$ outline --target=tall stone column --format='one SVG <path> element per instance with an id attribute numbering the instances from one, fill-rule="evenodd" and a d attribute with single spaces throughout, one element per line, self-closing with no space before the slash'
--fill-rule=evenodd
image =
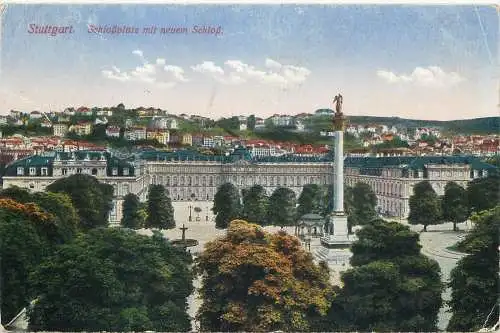
<path id="1" fill-rule="evenodd" d="M 328 224 L 333 226 L 333 234 L 322 238 L 320 244 L 329 249 L 337 249 L 331 251 L 336 251 L 348 248 L 357 237 L 354 235 L 349 235 L 348 230 L 347 216 L 344 211 L 344 163 L 343 140 L 343 135 L 346 119 L 342 112 L 343 97 L 339 93 L 334 100 L 336 110 L 333 121 L 333 126 L 335 134 L 334 153 L 334 197 L 333 208 L 329 216 Z"/>
<path id="2" fill-rule="evenodd" d="M 335 135 L 336 139 L 334 149 L 335 149 L 334 168 L 335 166 L 334 183 L 334 213 L 338 215 L 343 215 L 344 211 L 344 171 L 343 136 L 343 131 L 336 130 Z"/>

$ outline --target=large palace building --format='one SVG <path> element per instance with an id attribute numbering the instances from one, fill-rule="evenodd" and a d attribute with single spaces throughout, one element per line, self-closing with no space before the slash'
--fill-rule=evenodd
<path id="1" fill-rule="evenodd" d="M 212 201 L 219 185 L 230 181 L 241 190 L 256 184 L 262 185 L 270 195 L 277 187 L 289 187 L 298 195 L 305 184 L 327 185 L 332 183 L 334 170 L 332 154 L 321 157 L 301 157 L 290 155 L 278 157 L 253 158 L 245 148 L 238 148 L 233 153 L 222 156 L 205 155 L 192 151 L 185 150 L 173 152 L 155 151 L 142 152 L 123 160 L 107 152 L 78 151 L 73 153 L 52 152 L 23 158 L 8 165 L 3 180 L 3 188 L 17 186 L 36 191 L 43 191 L 45 187 L 59 178 L 79 173 L 93 175 L 103 182 L 112 185 L 115 190 L 115 199 L 110 218 L 110 223 L 117 223 L 121 220 L 123 196 L 129 193 L 137 194 L 142 200 L 146 200 L 148 185 L 153 184 L 161 184 L 165 186 L 173 202 L 180 201 Z M 397 156 L 393 157 L 349 157 L 344 160 L 346 185 L 352 186 L 359 182 L 365 182 L 371 186 L 378 198 L 378 209 L 380 213 L 395 217 L 406 218 L 409 212 L 409 198 L 412 194 L 414 184 L 428 179 L 438 194 L 442 195 L 447 181 L 453 181 L 465 187 L 471 179 L 485 176 L 496 167 L 482 162 L 477 158 L 469 156 Z"/>

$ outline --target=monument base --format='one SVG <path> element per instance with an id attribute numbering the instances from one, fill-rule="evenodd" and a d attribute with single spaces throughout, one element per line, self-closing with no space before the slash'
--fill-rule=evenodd
<path id="1" fill-rule="evenodd" d="M 347 215 L 337 212 L 335 212 L 330 215 L 329 219 L 329 223 L 333 226 L 333 233 L 325 235 L 320 239 L 321 245 L 327 248 L 336 249 L 342 249 L 349 248 L 353 242 L 357 240 L 357 237 L 354 235 L 349 235 L 348 231 L 347 222 Z"/>

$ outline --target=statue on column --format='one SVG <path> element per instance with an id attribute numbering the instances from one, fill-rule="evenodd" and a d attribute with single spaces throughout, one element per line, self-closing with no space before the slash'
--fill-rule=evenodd
<path id="1" fill-rule="evenodd" d="M 343 100 L 343 96 L 341 94 L 337 94 L 339 95 L 336 95 L 333 101 L 333 104 L 335 104 L 335 113 L 333 119 L 334 130 L 339 131 L 343 131 L 345 126 L 345 118 L 342 111 Z"/>
<path id="2" fill-rule="evenodd" d="M 333 101 L 334 105 L 335 103 L 335 108 L 336 114 L 342 114 L 342 110 L 343 98 L 341 94 L 337 94 L 339 95 L 336 95 Z"/>

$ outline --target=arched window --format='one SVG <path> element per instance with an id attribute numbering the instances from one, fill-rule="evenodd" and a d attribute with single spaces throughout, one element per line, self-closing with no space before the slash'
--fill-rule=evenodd
<path id="1" fill-rule="evenodd" d="M 97 168 L 92 168 L 91 173 L 92 175 L 96 176 L 98 172 Z"/>

